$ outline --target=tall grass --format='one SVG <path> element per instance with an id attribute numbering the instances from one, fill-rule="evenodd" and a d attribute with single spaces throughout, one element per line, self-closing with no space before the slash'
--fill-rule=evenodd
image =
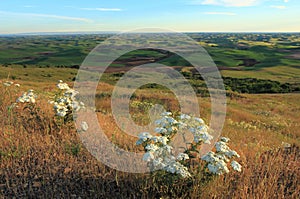
<path id="1" fill-rule="evenodd" d="M 9 91 L 1 85 L 0 92 L 0 197 L 9 198 L 143 198 L 300 198 L 299 142 L 299 115 L 300 105 L 295 103 L 300 99 L 300 95 L 259 95 L 246 95 L 242 98 L 235 98 L 228 101 L 228 117 L 233 123 L 227 122 L 224 129 L 224 134 L 231 138 L 233 147 L 241 156 L 243 168 L 241 173 L 231 173 L 221 176 L 211 176 L 203 173 L 203 164 L 198 165 L 193 171 L 193 177 L 188 179 L 181 179 L 162 172 L 157 172 L 153 174 L 133 174 L 116 171 L 97 161 L 85 148 L 82 144 L 77 133 L 72 125 L 59 126 L 53 118 L 54 114 L 51 106 L 42 95 L 32 109 L 27 109 L 24 104 L 12 109 L 7 108 L 14 102 L 20 91 Z M 133 150 L 142 150 L 134 146 L 135 138 L 125 135 L 114 124 L 113 118 L 109 111 L 109 101 L 99 109 L 107 109 L 107 112 L 98 112 L 99 121 L 106 131 L 111 133 L 107 136 L 119 146 Z M 243 122 L 248 123 L 259 120 L 269 125 L 275 125 L 271 121 L 287 122 L 287 125 L 282 128 L 269 129 L 264 126 L 258 126 L 256 130 L 249 129 L 233 124 Z M 209 107 L 209 99 L 199 99 L 204 107 Z M 294 145 L 284 148 L 280 143 L 287 142 Z M 269 117 L 256 111 L 270 111 Z M 209 118 L 209 113 L 205 109 L 203 117 Z M 170 107 L 176 107 L 176 102 L 170 101 Z M 146 94 L 141 93 L 136 99 L 144 98 Z M 157 94 L 156 98 L 165 99 L 165 96 Z"/>

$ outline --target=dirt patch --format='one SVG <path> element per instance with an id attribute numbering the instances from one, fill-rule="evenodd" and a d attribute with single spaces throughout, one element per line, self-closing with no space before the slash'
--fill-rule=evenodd
<path id="1" fill-rule="evenodd" d="M 257 64 L 262 63 L 260 62 L 255 59 L 246 59 L 242 58 L 244 59 L 237 59 L 235 60 L 240 60 L 244 62 L 241 64 L 238 65 L 240 66 L 252 67 L 255 66 Z"/>
<path id="2" fill-rule="evenodd" d="M 218 69 L 221 70 L 227 70 L 236 71 L 240 71 L 243 69 L 239 67 L 230 67 L 222 66 L 218 66 Z"/>
<path id="3" fill-rule="evenodd" d="M 40 52 L 36 54 L 41 55 L 47 55 L 45 56 L 49 55 L 53 55 L 54 53 L 55 52 L 47 51 L 45 52 Z"/>
<path id="4" fill-rule="evenodd" d="M 286 58 L 293 59 L 300 59 L 300 51 L 296 51 L 298 52 L 295 52 L 290 55 L 286 56 Z"/>

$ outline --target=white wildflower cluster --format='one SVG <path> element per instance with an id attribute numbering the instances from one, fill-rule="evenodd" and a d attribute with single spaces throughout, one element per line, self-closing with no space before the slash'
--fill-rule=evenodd
<path id="1" fill-rule="evenodd" d="M 158 126 L 155 130 L 156 135 L 151 135 L 150 133 L 146 132 L 139 134 L 139 140 L 135 143 L 138 145 L 143 145 L 146 152 L 143 157 L 143 160 L 148 162 L 151 168 L 157 170 L 164 170 L 168 172 L 178 174 L 182 177 L 188 177 L 192 175 L 189 172 L 187 167 L 183 165 L 184 161 L 189 159 L 189 155 L 186 153 L 182 153 L 175 155 L 172 153 L 173 147 L 169 145 L 169 143 L 174 135 L 178 133 L 181 133 L 187 130 L 191 132 L 194 136 L 194 142 L 198 144 L 201 143 L 209 143 L 213 137 L 208 133 L 208 128 L 202 119 L 189 116 L 189 115 L 182 114 L 177 118 L 172 117 L 172 113 L 168 112 L 164 112 L 161 116 L 161 118 L 154 123 Z"/>
<path id="2" fill-rule="evenodd" d="M 25 103 L 34 103 L 36 102 L 36 98 L 37 96 L 35 95 L 33 90 L 32 89 L 28 90 L 29 91 L 23 93 L 23 95 L 19 97 L 16 101 L 16 102 Z"/>
<path id="3" fill-rule="evenodd" d="M 57 116 L 62 117 L 68 116 L 70 114 L 74 111 L 77 112 L 80 110 L 85 108 L 84 103 L 82 102 L 78 102 L 76 99 L 76 95 L 79 93 L 73 89 L 69 88 L 68 84 L 63 82 L 62 80 L 59 80 L 59 82 L 57 85 L 58 89 L 59 89 L 62 91 L 64 91 L 57 96 L 56 95 L 55 101 L 51 101 L 50 103 L 53 104 L 54 110 Z"/>
<path id="4" fill-rule="evenodd" d="M 81 125 L 81 130 L 83 131 L 87 131 L 89 127 L 87 123 L 88 122 L 82 121 L 80 127 Z"/>
<path id="5" fill-rule="evenodd" d="M 20 87 L 20 84 L 16 83 L 16 85 L 14 82 L 10 81 L 6 81 L 2 84 L 5 86 L 9 87 L 13 85 L 17 86 L 15 87 Z"/>
<path id="6" fill-rule="evenodd" d="M 181 114 L 180 117 L 180 126 L 185 128 L 193 134 L 195 144 L 196 143 L 201 143 L 210 144 L 210 140 L 214 139 L 213 138 L 213 136 L 209 134 L 209 128 L 201 118 L 193 117 L 190 116 L 185 114 Z"/>
<path id="7" fill-rule="evenodd" d="M 210 172 L 214 174 L 219 175 L 230 172 L 229 171 L 228 166 L 227 164 L 231 161 L 229 160 L 234 157 L 240 158 L 239 154 L 235 151 L 230 149 L 228 145 L 229 139 L 230 138 L 222 137 L 219 142 L 216 142 L 215 146 L 216 152 L 212 152 L 212 151 L 209 152 L 201 158 L 203 160 L 207 162 L 207 167 Z M 235 170 L 239 172 L 241 171 L 241 166 L 238 162 L 234 161 L 231 162 L 231 167 Z"/>
<path id="8" fill-rule="evenodd" d="M 164 170 L 171 173 L 175 173 L 180 175 L 183 177 L 189 177 L 190 175 L 187 168 L 179 162 L 183 160 L 189 159 L 188 155 L 183 153 L 179 154 L 176 158 L 172 153 L 172 146 L 171 146 L 167 144 L 169 140 L 168 136 L 153 136 L 147 132 L 146 132 L 139 134 L 139 139 L 137 143 L 137 144 L 144 143 L 146 152 L 143 157 L 143 160 L 149 163 L 149 167 L 150 165 L 153 169 L 160 170 Z"/>

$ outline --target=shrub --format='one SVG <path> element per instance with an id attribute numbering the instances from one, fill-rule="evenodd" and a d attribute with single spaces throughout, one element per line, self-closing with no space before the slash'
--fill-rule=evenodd
<path id="1" fill-rule="evenodd" d="M 183 178 L 192 177 L 188 167 L 189 165 L 187 161 L 195 156 L 191 155 L 195 153 L 199 154 L 199 146 L 204 143 L 209 144 L 213 137 L 210 133 L 210 129 L 201 118 L 194 117 L 184 114 L 174 117 L 172 113 L 166 112 L 161 115 L 161 118 L 156 121 L 157 128 L 155 130 L 155 135 L 153 135 L 148 132 L 139 133 L 139 138 L 136 144 L 144 146 L 145 153 L 143 157 L 144 161 L 148 162 L 151 171 L 158 170 L 163 170 L 170 173 L 177 174 Z M 228 146 L 229 138 L 222 137 L 220 141 L 215 144 L 216 152 L 209 152 L 200 159 L 206 162 L 206 167 L 210 173 L 220 175 L 229 172 L 228 165 L 230 158 L 239 157 L 236 151 L 230 149 Z M 185 148 L 184 151 L 177 154 L 174 154 L 171 144 L 171 140 L 177 135 L 182 135 L 184 138 L 187 131 L 193 135 L 193 141 L 190 143 L 187 142 L 188 147 Z M 237 171 L 241 171 L 241 165 L 235 161 L 231 161 L 231 167 Z"/>

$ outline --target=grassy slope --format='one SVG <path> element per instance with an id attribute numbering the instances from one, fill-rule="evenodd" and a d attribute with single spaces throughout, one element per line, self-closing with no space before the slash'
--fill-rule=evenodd
<path id="1" fill-rule="evenodd" d="M 244 95 L 239 97 L 228 99 L 228 106 L 227 117 L 222 134 L 231 138 L 231 146 L 241 154 L 241 160 L 243 167 L 243 173 L 234 173 L 214 178 L 204 183 L 205 176 L 196 172 L 195 177 L 189 181 L 178 180 L 170 184 L 153 178 L 148 174 L 131 174 L 116 171 L 105 166 L 99 162 L 88 153 L 80 141 L 79 137 L 73 129 L 67 126 L 60 128 L 55 127 L 52 119 L 53 113 L 46 99 L 40 97 L 37 104 L 42 109 L 36 109 L 37 113 L 44 121 L 42 125 L 27 112 L 21 110 L 22 106 L 17 109 L 12 113 L 7 111 L 7 106 L 13 102 L 16 96 L 14 91 L 10 91 L 12 95 L 7 95 L 7 88 L 0 86 L 2 96 L 0 106 L 1 135 L 0 146 L 0 167 L 5 169 L 0 169 L 0 195 L 8 197 L 34 197 L 38 195 L 48 197 L 98 197 L 103 198 L 107 197 L 130 198 L 137 197 L 152 198 L 165 197 L 200 198 L 210 198 L 212 195 L 217 198 L 258 198 L 287 197 L 296 198 L 300 190 L 298 185 L 299 175 L 298 169 L 299 161 L 299 148 L 292 148 L 290 152 L 276 150 L 282 148 L 284 142 L 300 146 L 300 134 L 299 129 L 300 119 L 300 94 L 268 95 Z M 108 134 L 108 138 L 121 147 L 133 150 L 139 150 L 134 144 L 135 138 L 125 135 L 116 126 L 110 113 L 98 112 L 99 121 Z M 166 103 L 171 107 L 175 107 L 176 102 L 163 92 L 155 92 L 154 97 L 152 92 L 143 90 L 137 93 L 137 99 L 148 97 L 159 99 L 167 99 Z M 201 113 L 205 120 L 209 122 L 210 98 L 200 98 Z M 105 97 L 97 100 L 102 109 L 109 110 L 109 99 Z M 100 92 L 111 92 L 112 86 L 104 84 L 98 87 Z M 43 89 L 38 82 L 27 82 L 37 89 Z M 45 87 L 51 90 L 55 87 L 50 81 Z M 140 114 L 138 111 L 132 114 Z"/>
<path id="2" fill-rule="evenodd" d="M 17 82 L 24 83 L 40 83 L 57 82 L 58 80 L 71 81 L 77 75 L 77 71 L 76 69 L 64 68 L 43 68 L 31 67 L 23 68 L 22 66 L 16 65 L 15 66 L 3 67 L 2 65 L 0 72 L 0 79 L 4 80 L 8 78 L 9 79 Z"/>
<path id="3" fill-rule="evenodd" d="M 262 68 L 255 70 L 238 71 L 226 70 L 221 71 L 221 74 L 226 77 L 247 78 L 270 79 L 268 80 L 278 81 L 284 83 L 286 82 L 291 83 L 299 83 L 300 81 L 300 69 L 298 68 L 287 66 L 276 66 L 274 67 Z"/>

